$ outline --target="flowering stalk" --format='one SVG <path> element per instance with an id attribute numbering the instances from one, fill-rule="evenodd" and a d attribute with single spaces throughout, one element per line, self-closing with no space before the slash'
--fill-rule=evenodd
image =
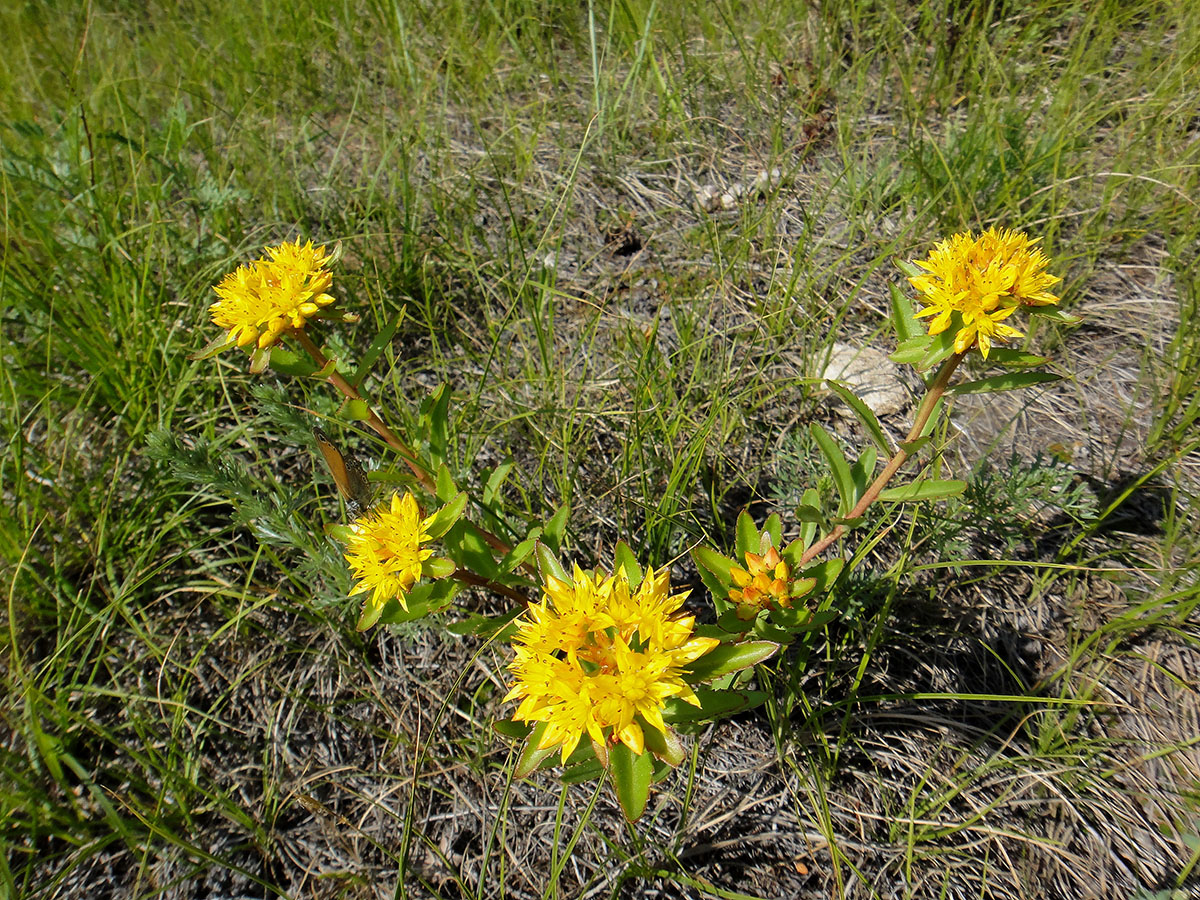
<path id="1" fill-rule="evenodd" d="M 943 362 L 934 380 L 928 389 L 915 418 L 913 425 L 904 441 L 885 467 L 863 494 L 855 505 L 844 518 L 852 520 L 861 517 L 911 455 L 905 447 L 920 437 L 936 405 L 945 393 L 952 375 L 968 351 L 964 350 L 953 354 Z M 807 549 L 800 558 L 801 565 L 812 560 L 843 536 L 847 530 L 845 525 L 839 524 L 830 533 Z"/>
<path id="2" fill-rule="evenodd" d="M 367 413 L 366 423 L 391 447 L 397 451 L 424 489 L 432 495 L 437 496 L 436 484 L 430 475 L 419 463 L 415 454 L 375 412 L 355 387 L 334 369 L 326 380 L 349 399 L 363 404 Z M 329 361 L 303 330 L 297 329 L 289 332 L 311 357 L 316 365 L 323 370 L 329 366 Z M 500 538 L 479 526 L 474 526 L 485 542 L 500 554 L 507 554 L 513 549 Z M 526 563 L 526 567 L 532 571 L 532 566 Z"/>
<path id="3" fill-rule="evenodd" d="M 399 453 L 418 481 L 427 492 L 436 496 L 436 485 L 430 475 L 419 463 L 415 454 L 375 412 L 356 389 L 337 371 L 333 370 L 326 379 L 347 398 L 365 404 L 367 415 L 366 422 L 385 442 Z M 303 330 L 295 329 L 289 333 L 313 359 L 315 364 L 323 370 L 329 367 L 329 360 Z"/>

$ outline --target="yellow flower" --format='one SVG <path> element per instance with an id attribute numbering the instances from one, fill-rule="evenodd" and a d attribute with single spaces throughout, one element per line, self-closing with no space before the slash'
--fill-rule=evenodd
<path id="1" fill-rule="evenodd" d="M 528 623 L 524 642 L 547 655 L 561 649 L 573 663 L 579 651 L 587 646 L 592 634 L 602 630 L 613 623 L 607 612 L 613 583 L 613 577 L 604 578 L 586 573 L 576 565 L 572 581 L 563 581 L 550 575 L 544 588 L 544 596 L 541 602 L 530 604 L 527 611 Z"/>
<path id="2" fill-rule="evenodd" d="M 770 607 L 788 608 L 792 605 L 790 569 L 775 547 L 771 545 L 765 554 L 746 553 L 746 568 L 734 566 L 729 570 L 735 587 L 730 590 L 728 599 L 742 607 L 747 607 L 753 611 Z"/>
<path id="3" fill-rule="evenodd" d="M 621 635 L 628 637 L 636 632 L 645 641 L 649 641 L 660 647 L 672 646 L 692 632 L 695 617 L 679 617 L 674 615 L 689 593 L 670 594 L 669 571 L 664 567 L 646 574 L 636 591 L 631 592 L 628 578 L 622 577 L 616 578 L 612 588 L 609 616 Z"/>
<path id="4" fill-rule="evenodd" d="M 308 320 L 335 300 L 328 292 L 333 276 L 326 268 L 332 260 L 323 247 L 314 247 L 310 240 L 304 244 L 286 242 L 276 247 L 265 248 L 271 259 L 258 259 L 225 276 L 214 288 L 219 299 L 209 307 L 214 323 L 229 332 L 229 341 L 243 347 L 253 344 L 262 349 L 272 346 L 287 329 L 302 329 Z"/>
<path id="5" fill-rule="evenodd" d="M 549 577 L 542 597 L 517 623 L 514 659 L 508 667 L 515 680 L 505 700 L 520 700 L 514 720 L 547 725 L 538 749 L 559 747 L 562 762 L 570 756 L 586 732 L 596 746 L 620 742 L 639 755 L 645 749 L 644 725 L 668 732 L 661 713 L 672 696 L 699 707 L 699 698 L 682 677 L 687 666 L 719 644 L 718 639 L 693 637 L 694 616 L 673 617 L 687 593 L 671 595 L 667 569 L 649 572 L 635 591 L 623 568 L 612 575 L 588 574 L 576 567 L 571 582 Z"/>
<path id="6" fill-rule="evenodd" d="M 958 314 L 962 323 L 955 337 L 954 352 L 962 353 L 977 345 L 985 359 L 994 341 L 1020 337 L 1023 333 L 1003 322 L 1020 306 L 1039 306 L 1057 303 L 1059 298 L 1047 289 L 1062 279 L 1044 272 L 1050 261 L 1026 234 L 1012 230 L 992 228 L 975 238 L 971 232 L 960 233 L 936 245 L 927 258 L 915 263 L 928 273 L 908 278 L 924 305 L 917 317 L 932 317 L 927 328 L 931 335 L 940 334 L 950 327 L 954 314 Z"/>
<path id="7" fill-rule="evenodd" d="M 285 242 L 277 247 L 265 248 L 272 260 L 281 270 L 292 272 L 300 276 L 327 276 L 331 282 L 331 277 L 326 270 L 333 259 L 324 246 L 316 247 L 310 240 L 301 245 L 300 243 Z"/>
<path id="8" fill-rule="evenodd" d="M 421 546 L 431 539 L 428 530 L 430 519 L 422 519 L 416 500 L 408 491 L 403 497 L 394 493 L 389 508 L 373 511 L 355 520 L 350 526 L 345 556 L 357 582 L 350 595 L 371 592 L 364 604 L 364 619 L 368 619 L 367 612 L 381 611 L 388 600 L 395 597 L 407 611 L 406 594 L 421 577 L 423 562 L 432 556 L 432 550 Z"/>

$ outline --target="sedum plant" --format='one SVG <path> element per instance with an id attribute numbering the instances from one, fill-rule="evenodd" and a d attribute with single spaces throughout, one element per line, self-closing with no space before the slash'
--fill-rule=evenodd
<path id="1" fill-rule="evenodd" d="M 205 357 L 236 348 L 249 352 L 251 373 L 271 368 L 285 375 L 325 381 L 343 396 L 345 415 L 370 427 L 394 450 L 407 474 L 386 473 L 407 486 L 374 505 L 367 475 L 316 426 L 313 440 L 347 502 L 352 521 L 329 529 L 354 580 L 350 596 L 363 596 L 356 626 L 361 630 L 454 611 L 454 600 L 464 585 L 491 591 L 511 604 L 508 613 L 489 617 L 465 613 L 456 629 L 512 642 L 507 701 L 517 704 L 498 732 L 524 743 L 515 770 L 521 778 L 540 768 L 561 767 L 565 783 L 610 776 L 623 809 L 632 821 L 642 815 L 652 783 L 686 758 L 680 733 L 765 701 L 767 694 L 746 687 L 751 670 L 794 642 L 809 640 L 839 615 L 832 588 L 848 567 L 842 556 L 822 557 L 860 523 L 871 504 L 934 501 L 963 492 L 962 481 L 925 479 L 891 485 L 907 460 L 928 444 L 948 393 L 1012 390 L 1057 377 L 1031 368 L 1048 361 L 1001 345 L 1022 335 L 1010 322 L 1019 309 L 1069 322 L 1077 320 L 1049 308 L 1058 303 L 1047 255 L 1023 232 L 994 229 L 962 233 L 937 244 L 924 260 L 900 263 L 920 306 L 892 286 L 892 322 L 899 344 L 891 359 L 932 373 L 907 438 L 894 446 L 869 408 L 845 384 L 829 384 L 857 415 L 871 441 L 852 463 L 820 424 L 810 426 L 838 491 L 835 508 L 824 508 L 815 489 L 807 490 L 795 511 L 797 538 L 784 543 L 785 522 L 777 513 L 758 526 L 745 511 L 737 519 L 732 557 L 701 544 L 691 551 L 712 604 L 711 624 L 682 609 L 687 592 L 672 591 L 667 568 L 650 560 L 644 569 L 626 543 L 618 541 L 611 569 L 587 570 L 561 562 L 570 518 L 565 505 L 544 521 L 511 522 L 495 499 L 511 466 L 501 466 L 481 485 L 458 486 L 445 462 L 451 393 L 440 386 L 421 403 L 413 440 L 399 436 L 357 388 L 394 333 L 398 321 L 378 335 L 352 378 L 317 346 L 308 328 L 327 320 L 358 321 L 336 310 L 333 269 L 341 253 L 309 242 L 284 242 L 220 280 L 209 312 L 222 333 L 198 356 Z M 985 362 L 1010 370 L 971 383 L 951 383 L 963 358 L 976 349 Z M 498 522 L 511 541 L 482 526 Z"/>

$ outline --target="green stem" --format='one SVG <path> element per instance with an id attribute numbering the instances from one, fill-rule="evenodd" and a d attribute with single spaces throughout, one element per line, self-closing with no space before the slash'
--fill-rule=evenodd
<path id="1" fill-rule="evenodd" d="M 860 517 L 878 497 L 886 485 L 907 460 L 910 454 L 904 446 L 918 439 L 925 428 L 937 403 L 943 396 L 953 373 L 965 356 L 965 352 L 954 354 L 945 360 L 927 391 L 918 410 L 914 423 L 904 442 L 845 518 L 852 519 Z M 800 558 L 801 567 L 817 556 L 842 537 L 846 531 L 845 525 L 838 525 L 826 536 L 808 548 Z"/>
<path id="2" fill-rule="evenodd" d="M 386 443 L 398 452 L 419 482 L 426 491 L 436 496 L 436 484 L 428 472 L 420 465 L 415 453 L 381 419 L 357 390 L 337 371 L 333 370 L 326 380 L 349 399 L 361 402 L 367 407 L 367 417 L 366 422 Z M 329 360 L 302 329 L 294 329 L 290 333 L 311 357 L 320 369 L 325 369 L 329 364 Z"/>
<path id="3" fill-rule="evenodd" d="M 415 453 L 375 412 L 355 387 L 333 369 L 326 379 L 347 398 L 363 403 L 367 412 L 366 422 L 386 443 L 398 452 L 423 488 L 431 495 L 437 496 L 436 483 L 419 461 Z M 302 329 L 294 329 L 289 332 L 309 355 L 320 369 L 325 369 L 329 364 L 329 360 Z M 475 526 L 483 540 L 498 553 L 502 555 L 509 553 L 512 549 L 507 543 L 483 528 Z"/>

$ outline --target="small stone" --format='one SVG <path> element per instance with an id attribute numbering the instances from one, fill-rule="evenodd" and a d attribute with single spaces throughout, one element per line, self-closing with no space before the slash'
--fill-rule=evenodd
<path id="1" fill-rule="evenodd" d="M 880 352 L 872 348 L 834 343 L 829 361 L 821 375 L 822 379 L 835 380 L 847 384 L 850 388 L 876 416 L 892 415 L 903 411 L 910 402 L 909 392 L 901 380 L 899 367 Z M 854 416 L 851 410 L 838 408 L 850 417 Z"/>
<path id="2" fill-rule="evenodd" d="M 774 168 L 768 171 L 764 170 L 760 171 L 754 180 L 753 187 L 755 191 L 761 194 L 768 193 L 781 183 L 782 175 L 780 168 Z"/>
<path id="3" fill-rule="evenodd" d="M 696 190 L 695 201 L 697 206 L 704 211 L 709 212 L 716 210 L 719 206 L 720 193 L 714 185 L 709 184 L 701 187 Z"/>
<path id="4" fill-rule="evenodd" d="M 719 205 L 721 209 L 728 210 L 736 209 L 737 203 L 736 198 L 729 193 L 722 193 L 719 198 Z"/>

